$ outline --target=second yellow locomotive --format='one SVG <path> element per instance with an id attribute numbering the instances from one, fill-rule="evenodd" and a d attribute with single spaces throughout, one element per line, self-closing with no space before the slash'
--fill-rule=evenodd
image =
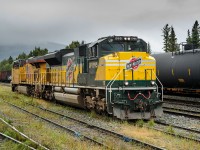
<path id="1" fill-rule="evenodd" d="M 46 55 L 26 60 L 18 60 L 14 62 L 12 72 L 12 90 L 22 93 L 38 97 L 42 97 L 50 100 L 54 99 L 70 105 L 87 109 L 93 109 L 100 113 L 106 112 L 120 119 L 149 119 L 149 118 L 162 115 L 162 101 L 158 92 L 158 86 L 156 83 L 156 64 L 155 59 L 148 54 L 146 42 L 134 36 L 110 36 L 101 38 L 94 42 L 88 44 L 84 44 L 77 48 L 73 49 L 65 49 L 53 52 Z"/>

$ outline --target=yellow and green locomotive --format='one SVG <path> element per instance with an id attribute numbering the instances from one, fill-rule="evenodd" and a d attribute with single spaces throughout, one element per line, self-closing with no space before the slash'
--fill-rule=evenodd
<path id="1" fill-rule="evenodd" d="M 152 117 L 162 116 L 162 102 L 156 81 L 156 63 L 154 58 L 149 55 L 146 42 L 134 36 L 110 36 L 101 38 L 94 42 L 88 44 L 84 44 L 74 49 L 64 49 L 50 53 L 46 55 L 25 60 L 18 60 L 14 62 L 12 72 L 12 90 L 22 93 L 51 100 L 55 100 L 74 106 L 97 111 L 97 112 L 102 113 L 106 112 L 120 119 L 148 119 Z"/>

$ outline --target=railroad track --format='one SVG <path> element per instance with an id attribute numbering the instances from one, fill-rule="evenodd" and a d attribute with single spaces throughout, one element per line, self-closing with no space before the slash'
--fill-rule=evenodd
<path id="1" fill-rule="evenodd" d="M 188 106 L 195 107 L 200 107 L 200 98 L 188 97 L 178 96 L 168 95 L 164 95 L 164 103 L 172 104 L 176 104 Z"/>
<path id="2" fill-rule="evenodd" d="M 85 126 L 86 126 L 91 129 L 94 129 L 103 133 L 107 135 L 109 135 L 113 137 L 113 138 L 117 138 L 122 141 L 140 145 L 140 146 L 150 148 L 150 149 L 163 150 L 163 148 L 147 143 L 133 138 L 129 137 L 126 136 L 109 130 L 102 128 L 98 126 L 88 124 L 88 123 L 71 117 L 54 111 L 47 109 L 43 108 L 43 107 L 31 105 L 34 107 L 38 107 L 37 108 L 42 110 L 46 112 L 51 112 L 49 113 L 55 114 L 63 118 L 68 119 L 71 121 L 73 121 Z M 73 130 L 65 126 L 63 126 L 51 120 L 38 115 L 31 112 L 14 104 L 11 103 L 4 100 L 3 101 L 9 105 L 10 105 L 16 108 L 32 115 L 45 121 L 63 129 L 66 130 L 74 135 L 74 134 L 77 135 L 77 133 L 80 137 L 80 134 L 82 138 L 89 141 L 104 147 L 109 148 L 111 148 L 103 143 L 93 139 L 93 138 L 90 137 L 82 134 L 79 132 Z"/>
<path id="3" fill-rule="evenodd" d="M 200 134 L 200 131 L 198 130 L 196 130 L 192 129 L 179 126 L 166 123 L 159 121 L 155 121 L 155 123 L 166 127 L 170 126 L 174 128 L 184 130 L 191 133 L 195 133 Z M 186 139 L 191 140 L 198 142 L 200 142 L 200 139 L 187 137 L 188 136 L 180 135 L 176 134 L 167 132 L 168 131 L 164 131 L 162 130 L 157 128 L 153 128 L 153 129 L 166 133 L 174 136 L 178 136 L 178 137 Z"/>
<path id="4" fill-rule="evenodd" d="M 82 124 L 87 126 L 91 128 L 95 128 L 100 131 L 102 132 L 106 132 L 113 135 L 118 137 L 119 138 L 123 140 L 130 140 L 130 138 L 119 134 L 112 131 L 111 131 L 101 128 L 100 127 L 89 124 L 86 122 L 79 120 L 63 114 L 47 109 L 44 108 L 40 106 L 36 106 L 29 103 L 25 102 L 27 104 L 38 108 L 51 113 L 59 115 L 62 117 L 64 117 L 73 121 L 75 121 Z M 191 132 L 200 134 L 200 131 L 191 129 L 178 126 L 172 125 L 157 121 L 155 121 L 155 123 L 160 124 L 166 126 L 172 126 L 172 127 L 184 130 Z M 179 137 L 200 142 L 200 140 L 199 139 L 191 138 L 184 136 L 170 133 L 170 134 L 174 136 L 179 136 Z M 160 131 L 162 130 L 159 130 L 155 128 L 153 129 Z M 165 132 L 167 131 L 161 131 L 163 132 L 169 134 L 169 133 Z"/>
<path id="5" fill-rule="evenodd" d="M 171 107 L 167 106 L 163 106 L 164 109 L 168 109 L 180 111 L 193 114 L 200 115 L 200 111 L 189 110 L 180 108 Z"/>
<path id="6" fill-rule="evenodd" d="M 177 108 L 167 107 L 163 107 L 163 112 L 166 113 L 175 115 L 179 115 L 192 118 L 199 119 L 200 119 L 200 112 L 188 110 L 181 109 Z"/>
<path id="7" fill-rule="evenodd" d="M 32 147 L 27 145 L 22 142 L 11 137 L 1 132 L 0 133 L 0 149 L 3 149 L 3 147 L 1 147 L 1 143 L 3 143 L 3 140 L 6 139 L 7 139 L 15 143 L 22 145 L 26 148 L 30 149 L 31 150 L 36 150 L 36 149 Z"/>
<path id="8" fill-rule="evenodd" d="M 196 108 L 200 108 L 200 104 L 190 104 L 183 102 L 175 102 L 164 100 L 164 103 L 168 104 L 179 105 L 192 107 Z"/>

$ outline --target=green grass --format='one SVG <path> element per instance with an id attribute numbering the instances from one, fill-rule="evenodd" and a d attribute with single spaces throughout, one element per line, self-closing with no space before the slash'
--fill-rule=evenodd
<path id="1" fill-rule="evenodd" d="M 4 141 L 1 145 L 1 149 L 4 150 L 31 150 L 23 145 L 19 144 L 18 144 L 9 140 Z"/>
<path id="2" fill-rule="evenodd" d="M 29 146 L 36 148 L 38 148 L 38 145 L 37 145 L 29 140 L 25 138 L 15 131 L 6 125 L 1 122 L 0 123 L 0 131 L 6 135 L 7 135 L 23 143 L 24 143 Z M 17 147 L 21 146 L 25 147 L 22 145 L 17 145 Z"/>

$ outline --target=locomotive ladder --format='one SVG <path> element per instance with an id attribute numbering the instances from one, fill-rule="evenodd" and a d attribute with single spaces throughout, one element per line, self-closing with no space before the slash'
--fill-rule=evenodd
<path id="1" fill-rule="evenodd" d="M 157 76 L 154 71 L 152 71 L 153 73 L 156 77 L 156 78 L 161 86 L 161 98 L 163 102 L 163 85 Z M 155 84 L 157 87 L 157 98 L 158 96 L 158 86 L 156 82 Z"/>

